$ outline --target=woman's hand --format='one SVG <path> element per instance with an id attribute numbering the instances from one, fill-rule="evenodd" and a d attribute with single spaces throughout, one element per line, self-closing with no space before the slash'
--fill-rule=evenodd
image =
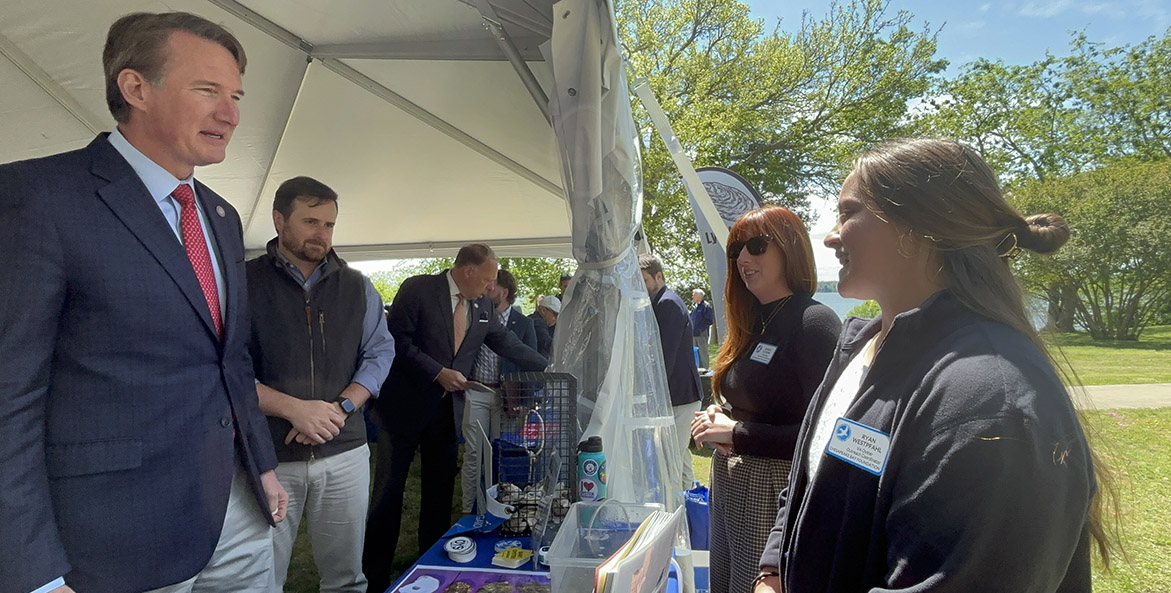
<path id="1" fill-rule="evenodd" d="M 698 446 L 707 443 L 725 455 L 730 454 L 733 441 L 733 431 L 737 422 L 725 415 L 720 407 L 714 405 L 696 414 L 691 425 L 692 436 Z"/>
<path id="2" fill-rule="evenodd" d="M 752 593 L 782 593 L 782 588 L 780 582 L 779 576 L 769 576 L 758 581 Z"/>

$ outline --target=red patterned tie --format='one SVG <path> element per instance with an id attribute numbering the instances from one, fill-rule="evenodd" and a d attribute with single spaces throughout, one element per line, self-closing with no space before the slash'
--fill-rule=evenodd
<path id="1" fill-rule="evenodd" d="M 180 184 L 171 195 L 181 205 L 180 224 L 183 243 L 207 302 L 217 334 L 222 338 L 223 330 L 218 291 L 211 260 L 195 203 L 194 193 L 188 184 Z"/>

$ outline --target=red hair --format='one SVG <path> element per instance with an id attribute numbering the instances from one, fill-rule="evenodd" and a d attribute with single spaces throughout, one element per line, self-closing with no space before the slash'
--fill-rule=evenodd
<path id="1" fill-rule="evenodd" d="M 728 245 L 766 234 L 772 237 L 769 248 L 780 248 L 782 257 L 785 283 L 792 292 L 815 293 L 817 288 L 816 270 L 809 233 L 801 219 L 788 209 L 780 206 L 767 206 L 744 213 L 729 231 Z M 746 352 L 750 344 L 757 298 L 747 289 L 733 261 L 729 263 L 726 279 L 724 309 L 727 322 L 727 333 L 714 364 L 713 390 L 718 393 L 723 375 L 734 361 Z"/>

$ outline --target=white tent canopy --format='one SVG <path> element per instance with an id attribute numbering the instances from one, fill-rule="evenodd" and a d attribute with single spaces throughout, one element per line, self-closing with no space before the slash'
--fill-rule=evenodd
<path id="1" fill-rule="evenodd" d="M 341 195 L 335 248 L 352 261 L 388 258 L 450 256 L 466 241 L 491 243 L 501 256 L 570 256 L 569 223 L 555 140 L 540 96 L 551 88 L 551 74 L 537 47 L 552 35 L 552 0 L 175 0 L 164 3 L 146 0 L 0 0 L 0 140 L 0 163 L 41 156 L 86 145 L 97 132 L 114 129 L 106 104 L 100 56 L 108 25 L 124 13 L 183 9 L 227 26 L 242 42 L 248 55 L 241 119 L 223 163 L 198 169 L 197 176 L 234 204 L 243 218 L 246 247 L 257 251 L 272 237 L 271 200 L 277 186 L 290 177 L 307 174 L 328 184 Z"/>

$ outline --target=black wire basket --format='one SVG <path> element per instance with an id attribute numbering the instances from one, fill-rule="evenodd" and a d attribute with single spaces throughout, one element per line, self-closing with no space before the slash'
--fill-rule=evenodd
<path id="1" fill-rule="evenodd" d="M 571 504 L 573 478 L 575 474 L 577 437 L 576 418 L 577 381 L 572 375 L 563 373 L 527 372 L 505 375 L 500 387 L 503 406 L 500 425 L 500 436 L 493 440 L 493 470 L 496 477 L 498 501 L 515 509 L 514 516 L 501 527 L 501 532 L 512 535 L 529 535 L 536 525 L 542 532 L 551 523 L 559 523 Z"/>

